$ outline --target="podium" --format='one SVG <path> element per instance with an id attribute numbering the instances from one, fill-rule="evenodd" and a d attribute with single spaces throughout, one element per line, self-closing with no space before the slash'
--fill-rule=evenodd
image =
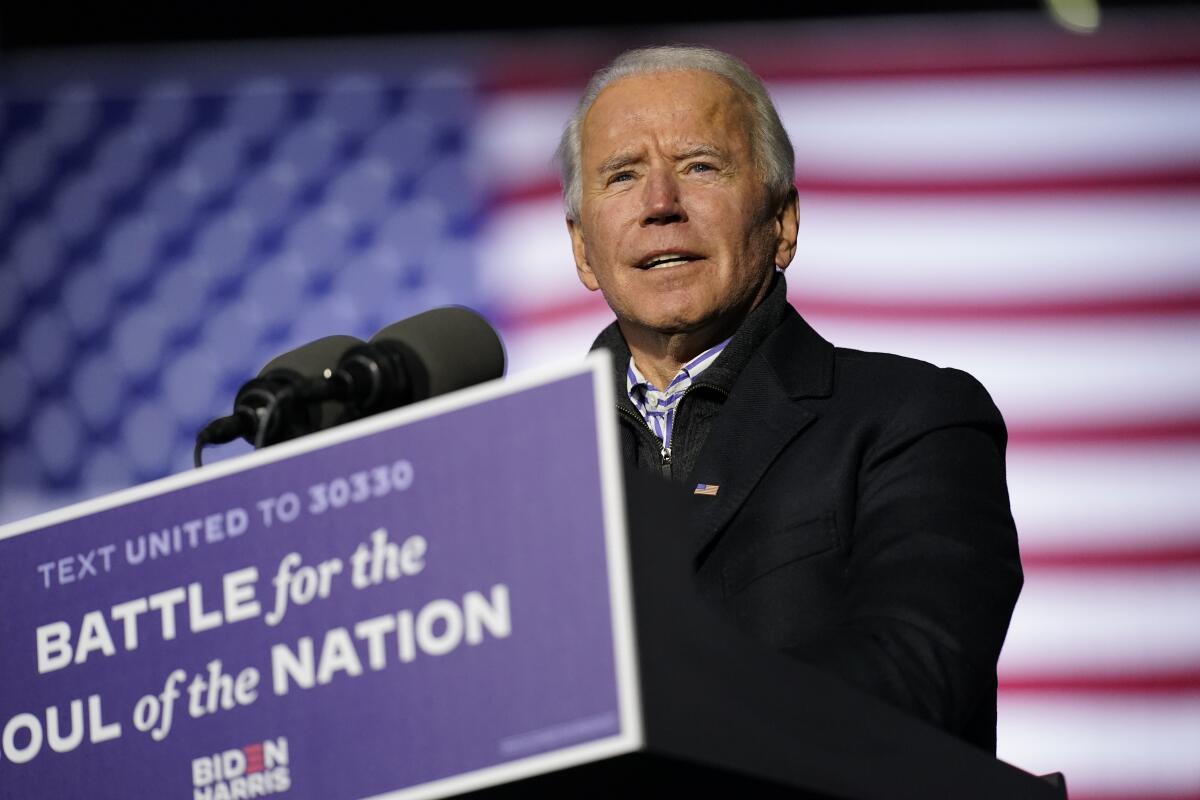
<path id="1" fill-rule="evenodd" d="M 819 798 L 1055 798 L 1062 791 L 743 636 L 698 597 L 685 555 L 669 534 L 686 498 L 671 487 L 620 474 L 607 355 L 598 352 L 585 363 L 488 384 L 0 528 L 0 798 L 349 798 L 522 797 L 543 789 L 571 797 L 606 797 L 630 789 L 662 795 Z"/>

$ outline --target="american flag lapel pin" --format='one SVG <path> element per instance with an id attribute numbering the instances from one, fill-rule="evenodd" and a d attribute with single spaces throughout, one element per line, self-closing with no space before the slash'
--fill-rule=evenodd
<path id="1" fill-rule="evenodd" d="M 716 496 L 719 490 L 719 485 L 711 484 L 705 484 L 701 483 L 696 485 L 694 491 L 694 495 Z"/>

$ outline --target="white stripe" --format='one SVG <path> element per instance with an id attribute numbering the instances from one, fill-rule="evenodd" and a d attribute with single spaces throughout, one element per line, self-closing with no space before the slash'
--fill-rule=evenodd
<path id="1" fill-rule="evenodd" d="M 558 363 L 575 358 L 581 358 L 586 353 L 601 330 L 613 321 L 614 317 L 605 307 L 598 311 L 553 324 L 522 329 L 518 331 L 500 330 L 506 349 L 508 375 L 515 375 L 547 363 Z"/>
<path id="2" fill-rule="evenodd" d="M 1047 76 L 998 78 L 946 77 L 770 85 L 771 91 L 797 153 L 797 171 L 880 177 L 928 178 L 943 175 L 1011 177 L 1039 177 L 1046 171 L 1087 173 L 1119 167 L 1169 166 L 1200 159 L 1200 81 L 1193 70 L 1181 69 L 1122 75 Z"/>
<path id="3" fill-rule="evenodd" d="M 790 271 L 798 284 L 815 293 L 863 300 L 940 299 L 992 301 L 1010 299 L 1044 300 L 1123 296 L 1126 292 L 1200 287 L 1200 196 L 1195 192 L 1160 192 L 1113 197 L 1055 198 L 986 196 L 981 198 L 903 199 L 893 198 L 853 199 L 819 196 L 801 199 L 799 249 Z"/>
<path id="4" fill-rule="evenodd" d="M 1196 487 L 1200 485 L 1200 444 L 1170 443 L 1141 446 L 1092 446 L 1061 450 L 1013 450 L 1008 457 L 1008 480 L 1013 511 L 1024 547 L 1052 546 L 1103 547 L 1118 542 L 1135 545 L 1140 539 L 1175 530 L 1180 539 L 1194 542 L 1200 532 L 1200 505 L 1196 500 Z"/>
<path id="5" fill-rule="evenodd" d="M 1196 358 L 1196 345 L 1200 340 L 1200 318 L 1130 318 L 972 323 L 940 322 L 872 322 L 814 315 L 807 318 L 820 334 L 836 345 L 864 350 L 893 352 L 970 372 L 984 384 L 1011 426 L 1113 421 L 1124 422 L 1195 415 L 1200 406 L 1200 358 Z M 792 296 L 803 295 L 803 289 L 791 292 Z"/>
<path id="6" fill-rule="evenodd" d="M 473 158 L 477 161 L 476 173 L 488 184 L 495 186 L 520 186 L 540 183 L 558 176 L 553 158 L 561 133 L 583 90 L 583 81 L 578 88 L 570 90 L 523 91 L 500 94 L 485 103 L 478 114 L 475 129 Z"/>
<path id="7" fill-rule="evenodd" d="M 1161 669 L 1195 669 L 1200 662 L 1200 567 L 1163 567 L 1140 570 L 1030 570 L 1016 609 L 1000 663 L 1000 673 L 1015 678 L 1051 675 L 1112 675 Z"/>
<path id="8" fill-rule="evenodd" d="M 1072 795 L 1153 798 L 1153 793 L 1196 793 L 1200 778 L 1200 695 L 1180 698 L 1051 698 L 1002 696 L 998 711 L 998 757 L 1037 775 L 1061 770 L 1066 776 Z"/>
<path id="9" fill-rule="evenodd" d="M 481 296 L 510 310 L 535 308 L 557 300 L 577 298 L 586 293 L 577 276 L 561 203 L 555 197 L 511 206 L 492 214 L 480 238 L 478 284 Z"/>

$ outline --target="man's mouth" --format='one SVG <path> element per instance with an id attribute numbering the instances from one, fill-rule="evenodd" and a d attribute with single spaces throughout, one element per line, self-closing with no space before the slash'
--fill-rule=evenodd
<path id="1" fill-rule="evenodd" d="M 665 253 L 655 255 L 645 260 L 638 265 L 638 269 L 649 270 L 678 265 L 699 259 L 699 256 L 685 253 Z"/>

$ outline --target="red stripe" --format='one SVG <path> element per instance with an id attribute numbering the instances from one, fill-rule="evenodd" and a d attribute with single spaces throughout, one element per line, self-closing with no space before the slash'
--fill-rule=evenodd
<path id="1" fill-rule="evenodd" d="M 1200 166 L 1185 164 L 1146 169 L 1072 174 L 1022 176 L 970 177 L 951 179 L 931 180 L 927 177 L 911 180 L 869 180 L 843 176 L 824 176 L 802 173 L 796 177 L 797 188 L 802 198 L 807 194 L 893 195 L 1043 194 L 1109 193 L 1127 191 L 1143 192 L 1152 190 L 1193 189 L 1200 187 Z"/>
<path id="2" fill-rule="evenodd" d="M 1009 429 L 1009 443 L 1025 447 L 1038 447 L 1051 446 L 1161 442 L 1165 441 L 1200 440 L 1200 417 L 1138 422 L 1127 422 L 1045 426 L 1027 425 L 1017 425 Z"/>
<path id="3" fill-rule="evenodd" d="M 1047 77 L 1063 75 L 1096 75 L 1108 78 L 1137 73 L 1172 71 L 1186 72 L 1200 65 L 1200 56 L 1193 53 L 1163 54 L 1157 58 L 1140 55 L 1129 59 L 1117 57 L 1080 60 L 1075 62 L 1046 60 L 1027 63 L 885 64 L 865 63 L 860 53 L 856 62 L 841 64 L 816 64 L 797 59 L 795 63 L 750 65 L 765 83 L 841 82 L 926 79 L 964 79 L 973 81 L 1019 77 Z M 595 71 L 621 52 L 616 50 L 581 62 L 576 59 L 551 66 L 526 60 L 489 67 L 480 84 L 483 92 L 491 94 L 568 91 L 579 95 Z"/>
<path id="4" fill-rule="evenodd" d="M 1022 299 L 984 302 L 965 300 L 909 302 L 885 302 L 815 297 L 801 288 L 789 293 L 789 300 L 805 316 L 867 319 L 894 322 L 986 322 L 1078 318 L 1146 316 L 1200 315 L 1200 290 L 1189 289 L 1152 295 L 1061 299 Z"/>
<path id="5" fill-rule="evenodd" d="M 1180 670 L 1109 675 L 1010 675 L 1002 673 L 999 677 L 999 692 L 1004 693 L 1041 694 L 1077 693 L 1133 695 L 1168 695 L 1200 693 L 1200 667 Z"/>
<path id="6" fill-rule="evenodd" d="M 998 27 L 994 22 L 970 24 L 957 20 L 952 29 L 936 20 L 923 22 L 920 29 L 889 24 L 886 35 L 873 35 L 870 24 L 840 25 L 780 25 L 773 31 L 758 29 L 751 35 L 723 37 L 712 45 L 741 56 L 765 81 L 860 80 L 930 78 L 1007 78 L 1012 76 L 1126 72 L 1154 70 L 1185 70 L 1200 65 L 1200 28 L 1193 17 L 1168 19 L 1158 25 L 1110 27 L 1111 34 L 1084 39 L 1060 32 L 1033 15 Z M 542 40 L 537 47 L 513 48 L 507 61 L 502 55 L 490 64 L 482 87 L 489 92 L 560 90 L 580 91 L 594 72 L 628 47 L 650 43 L 594 35 L 563 48 Z"/>
<path id="7" fill-rule="evenodd" d="M 1159 57 L 1137 54 L 1128 59 L 1118 56 L 1055 60 L 1051 57 L 1020 63 L 998 61 L 969 63 L 921 63 L 878 65 L 865 63 L 860 54 L 855 62 L 828 66 L 797 63 L 764 66 L 755 70 L 765 82 L 787 81 L 797 83 L 807 81 L 905 80 L 926 78 L 1001 79 L 1028 76 L 1044 77 L 1057 75 L 1102 74 L 1106 77 L 1116 77 L 1120 74 L 1167 70 L 1187 70 L 1200 65 L 1200 56 L 1194 53 L 1166 53 Z"/>
<path id="8" fill-rule="evenodd" d="M 1132 794 L 1127 791 L 1110 794 L 1085 794 L 1072 791 L 1070 793 L 1070 800 L 1200 800 L 1200 793 L 1196 792 L 1175 793 L 1169 792 L 1165 793 L 1153 790 L 1139 790 Z M 1071 780 L 1071 776 L 1067 776 L 1068 784 Z"/>
<path id="9" fill-rule="evenodd" d="M 1197 543 L 1191 543 L 1157 546 L 1124 547 L 1101 550 L 1060 550 L 1042 549 L 1022 550 L 1021 563 L 1025 570 L 1128 569 L 1148 569 L 1168 567 L 1200 568 L 1200 534 L 1196 534 Z M 1136 538 L 1134 534 L 1129 534 L 1130 539 Z"/>
<path id="10" fill-rule="evenodd" d="M 611 318 L 611 313 L 599 293 L 580 293 L 571 299 L 525 309 L 515 312 L 495 312 L 489 315 L 492 322 L 504 331 L 510 333 L 519 330 L 569 322 L 588 315 L 607 313 Z"/>
<path id="11" fill-rule="evenodd" d="M 561 188 L 557 179 L 546 178 L 539 181 L 515 186 L 508 186 L 502 191 L 495 191 L 490 198 L 490 203 L 494 209 L 534 202 L 546 201 L 560 196 Z"/>
<path id="12" fill-rule="evenodd" d="M 1200 314 L 1200 290 L 1185 290 L 1154 295 L 1042 300 L 1035 299 L 985 302 L 969 301 L 903 302 L 881 302 L 817 297 L 801 288 L 789 292 L 789 301 L 810 320 L 825 317 L 903 323 L 953 322 L 958 323 L 985 322 L 1015 322 L 1037 320 L 1171 316 L 1188 316 Z M 495 323 L 510 331 L 568 322 L 585 315 L 603 314 L 608 310 L 600 294 L 580 294 L 576 297 L 496 316 Z"/>
<path id="13" fill-rule="evenodd" d="M 1177 190 L 1194 190 L 1200 188 L 1200 164 L 1180 164 L 1147 169 L 1055 175 L 975 177 L 932 179 L 928 176 L 910 179 L 868 179 L 842 175 L 819 175 L 802 172 L 795 179 L 801 198 L 818 194 L 889 196 L 943 196 L 1028 194 L 1049 195 Z M 494 208 L 558 199 L 561 189 L 557 178 L 548 178 L 507 189 L 492 196 Z"/>

